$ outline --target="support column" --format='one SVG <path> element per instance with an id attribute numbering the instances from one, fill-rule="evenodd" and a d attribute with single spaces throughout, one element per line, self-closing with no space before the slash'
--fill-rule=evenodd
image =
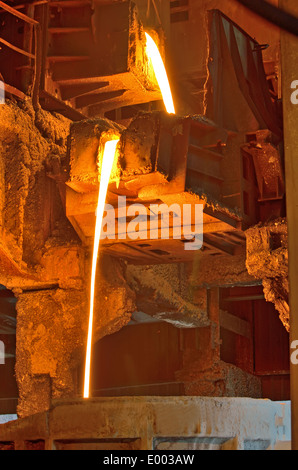
<path id="1" fill-rule="evenodd" d="M 284 119 L 285 160 L 286 182 L 287 206 L 289 262 L 290 303 L 290 343 L 298 339 L 298 231 L 298 104 L 295 104 L 293 97 L 294 90 L 292 87 L 293 82 L 298 80 L 298 38 L 283 31 L 281 32 L 281 46 L 283 101 Z M 292 450 L 298 450 L 298 365 L 290 364 L 291 389 Z M 297 0 L 280 0 L 280 7 L 290 12 L 298 17 L 298 5 Z"/>

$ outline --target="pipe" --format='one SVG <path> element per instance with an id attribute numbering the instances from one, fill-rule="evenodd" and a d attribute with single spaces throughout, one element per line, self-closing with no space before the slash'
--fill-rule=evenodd
<path id="1" fill-rule="evenodd" d="M 298 36 L 298 18 L 285 10 L 277 7 L 265 0 L 236 0 L 240 3 L 255 13 L 261 16 L 268 21 L 279 27 L 284 30 L 294 35 Z"/>

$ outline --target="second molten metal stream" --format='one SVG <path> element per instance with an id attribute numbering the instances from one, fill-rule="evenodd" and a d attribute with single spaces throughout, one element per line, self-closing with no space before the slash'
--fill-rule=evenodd
<path id="1" fill-rule="evenodd" d="M 150 35 L 145 31 L 146 41 L 146 48 L 148 57 L 151 61 L 155 75 L 157 81 L 161 92 L 166 110 L 170 114 L 175 114 L 175 109 L 171 90 L 166 70 L 160 53 L 158 48 L 156 44 Z"/>

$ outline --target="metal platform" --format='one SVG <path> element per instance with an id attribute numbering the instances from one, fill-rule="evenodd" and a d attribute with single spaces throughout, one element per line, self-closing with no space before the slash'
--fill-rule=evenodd
<path id="1" fill-rule="evenodd" d="M 17 450 L 138 450 L 280 450 L 290 448 L 290 403 L 273 402 L 269 400 L 242 398 L 177 397 L 113 397 L 109 398 L 101 398 L 65 400 L 54 401 L 49 411 L 0 425 L 0 449 Z"/>

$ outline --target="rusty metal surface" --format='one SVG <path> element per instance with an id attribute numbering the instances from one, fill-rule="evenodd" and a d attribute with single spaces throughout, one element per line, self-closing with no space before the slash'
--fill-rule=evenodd
<path id="1" fill-rule="evenodd" d="M 34 6 L 28 6 L 24 9 L 27 14 L 21 12 L 1 1 L 0 3 L 1 13 L 5 15 L 6 20 L 2 22 L 2 28 L 0 41 L 4 47 L 4 51 L 1 47 L 0 68 L 2 78 L 11 94 L 18 98 L 23 98 L 23 94 L 31 96 L 34 107 L 38 104 L 41 73 L 42 49 L 42 38 L 40 25 L 38 21 L 34 18 L 35 12 Z M 21 42 L 17 38 L 18 20 L 22 21 L 24 33 Z M 13 23 L 14 18 L 19 19 Z"/>
<path id="2" fill-rule="evenodd" d="M 145 40 L 144 35 L 135 6 L 129 1 L 105 4 L 101 2 L 82 2 L 62 1 L 60 2 L 49 2 L 49 16 L 47 32 L 46 68 L 45 91 L 63 101 L 86 117 L 104 116 L 105 112 L 125 106 L 160 100 L 161 96 L 153 78 L 149 76 L 144 52 Z"/>
<path id="3" fill-rule="evenodd" d="M 217 10 L 211 10 L 209 14 L 209 41 L 210 53 L 208 65 L 210 74 L 207 85 L 207 115 L 220 125 L 231 130 L 238 130 L 254 131 L 258 129 L 268 129 L 281 138 L 282 134 L 282 121 L 279 105 L 276 98 L 270 92 L 264 68 L 262 56 L 262 45 L 261 45 L 221 12 Z"/>
<path id="4" fill-rule="evenodd" d="M 181 117 L 156 112 L 142 114 L 134 120 L 128 129 L 122 130 L 105 121 L 85 121 L 72 126 L 70 152 L 70 171 L 66 186 L 66 214 L 84 244 L 91 245 L 93 239 L 99 174 L 96 167 L 101 131 L 105 134 L 107 129 L 120 134 L 120 181 L 111 182 L 106 201 L 113 206 L 116 219 L 115 226 L 120 227 L 124 219 L 126 231 L 124 235 L 112 237 L 108 232 L 106 240 L 102 240 L 102 250 L 115 256 L 119 256 L 135 264 L 147 264 L 172 263 L 193 260 L 195 253 L 184 248 L 188 240 L 182 235 L 177 238 L 175 234 L 179 214 L 174 211 L 169 218 L 170 227 L 168 240 L 161 236 L 162 218 L 156 214 L 159 230 L 157 239 L 150 239 L 150 232 L 147 225 L 146 233 L 140 233 L 139 239 L 135 239 L 129 228 L 131 218 L 126 216 L 134 204 L 139 203 L 145 208 L 144 221 L 148 224 L 153 217 L 152 206 L 164 204 L 170 207 L 174 204 L 183 212 L 182 206 L 187 203 L 192 207 L 191 220 L 191 231 L 197 230 L 195 219 L 195 205 L 200 203 L 204 207 L 203 220 L 204 242 L 200 255 L 218 256 L 223 255 L 234 255 L 245 249 L 245 235 L 241 232 L 242 215 L 221 201 L 222 169 L 223 162 L 227 157 L 223 153 L 229 134 L 201 116 Z M 126 197 L 125 208 L 117 209 L 118 197 Z"/>
<path id="5" fill-rule="evenodd" d="M 284 172 L 282 166 L 282 162 L 279 148 L 272 142 L 272 136 L 270 132 L 266 131 L 259 131 L 254 134 L 249 136 L 249 143 L 242 148 L 243 152 L 251 156 L 254 164 L 259 191 L 259 201 L 262 202 L 272 200 L 283 200 L 285 192 Z"/>
<path id="6" fill-rule="evenodd" d="M 58 112 L 76 120 L 88 117 L 103 115 L 107 112 L 122 107 L 157 101 L 162 98 L 154 76 L 148 67 L 145 51 L 145 38 L 135 5 L 130 0 L 111 4 L 97 3 L 93 6 L 90 1 L 62 1 L 36 2 L 21 6 L 18 10 L 1 3 L 1 16 L 6 20 L 8 15 L 12 14 L 29 23 L 20 37 L 18 25 L 11 22 L 9 18 L 3 25 L 0 41 L 4 44 L 1 55 L 0 70 L 6 83 L 20 92 L 29 94 L 31 87 L 33 100 L 37 105 L 39 88 L 41 89 L 41 104 L 44 109 Z M 19 98 L 20 93 L 16 92 L 15 96 Z M 19 39 L 15 45 L 15 37 Z"/>

